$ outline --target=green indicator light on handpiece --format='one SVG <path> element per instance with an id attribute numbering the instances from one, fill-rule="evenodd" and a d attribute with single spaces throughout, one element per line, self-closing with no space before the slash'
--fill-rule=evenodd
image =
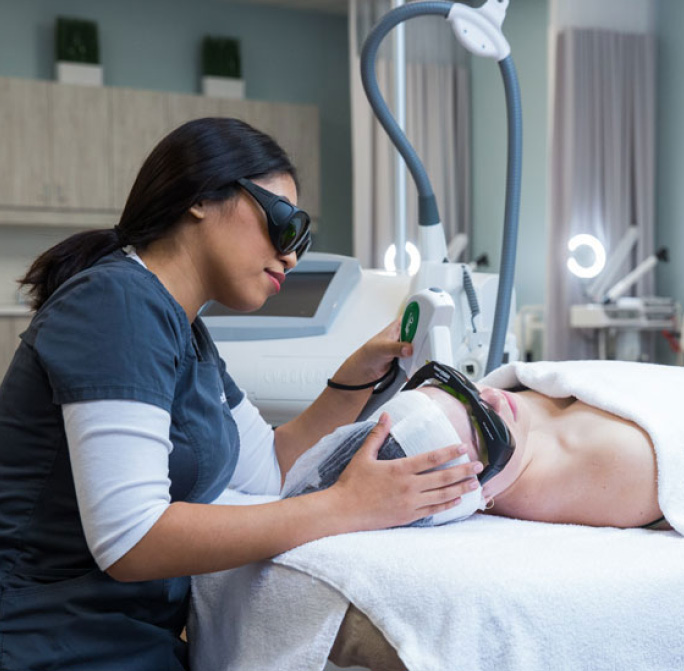
<path id="1" fill-rule="evenodd" d="M 412 342 L 418 327 L 420 311 L 418 303 L 413 300 L 406 308 L 402 319 L 400 340 L 404 342 Z"/>

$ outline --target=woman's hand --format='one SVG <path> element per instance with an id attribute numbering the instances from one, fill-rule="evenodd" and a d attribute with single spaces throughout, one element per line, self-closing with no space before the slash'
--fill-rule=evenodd
<path id="1" fill-rule="evenodd" d="M 369 530 L 404 525 L 426 516 L 433 515 L 458 505 L 462 495 L 478 488 L 476 474 L 482 471 L 482 464 L 478 462 L 464 464 L 440 470 L 432 470 L 462 455 L 466 450 L 461 446 L 452 446 L 415 456 L 393 460 L 377 460 L 377 454 L 389 433 L 390 423 L 389 416 L 384 412 L 380 420 L 330 491 L 339 496 L 338 509 L 342 515 L 349 515 L 350 530 Z"/>
<path id="2" fill-rule="evenodd" d="M 106 571 L 116 580 L 129 581 L 149 580 L 224 570 L 267 558 L 307 542 L 335 534 L 400 526 L 458 505 L 461 496 L 477 487 L 474 475 L 482 470 L 482 465 L 478 462 L 432 471 L 463 453 L 457 445 L 416 456 L 393 460 L 377 460 L 378 452 L 389 432 L 389 417 L 385 412 L 336 483 L 327 489 L 266 504 L 243 506 L 229 506 L 176 502 L 172 503 L 142 539 Z"/>
<path id="3" fill-rule="evenodd" d="M 332 378 L 337 383 L 349 385 L 361 385 L 378 379 L 387 373 L 392 362 L 395 358 L 409 357 L 414 350 L 410 343 L 399 341 L 400 329 L 400 319 L 397 319 L 373 337 L 348 357 Z"/>
<path id="4" fill-rule="evenodd" d="M 342 425 L 354 422 L 370 397 L 373 385 L 360 389 L 334 389 L 329 385 L 317 399 L 307 409 L 294 419 L 278 428 L 275 433 L 276 453 L 283 477 L 301 454 L 323 437 Z M 333 376 L 332 382 L 352 387 L 377 381 L 387 373 L 393 360 L 398 357 L 410 356 L 413 351 L 412 344 L 399 342 L 400 321 L 396 320 L 367 342 L 350 356 Z"/>

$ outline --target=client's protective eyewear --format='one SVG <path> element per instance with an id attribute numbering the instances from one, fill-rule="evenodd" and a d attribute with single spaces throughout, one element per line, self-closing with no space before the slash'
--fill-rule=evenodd
<path id="1" fill-rule="evenodd" d="M 238 184 L 253 197 L 264 211 L 267 219 L 269 236 L 274 246 L 279 253 L 288 254 L 294 251 L 298 259 L 302 257 L 311 245 L 310 218 L 306 212 L 291 204 L 288 200 L 261 187 L 246 178 L 237 179 Z"/>
<path id="2" fill-rule="evenodd" d="M 467 409 L 471 419 L 478 431 L 480 438 L 478 450 L 480 459 L 485 467 L 478 478 L 482 485 L 502 471 L 511 458 L 515 450 L 515 440 L 507 426 L 491 405 L 481 398 L 479 390 L 467 377 L 451 367 L 435 362 L 430 362 L 418 370 L 406 384 L 401 391 L 414 389 L 431 380 L 435 380 L 462 403 Z"/>

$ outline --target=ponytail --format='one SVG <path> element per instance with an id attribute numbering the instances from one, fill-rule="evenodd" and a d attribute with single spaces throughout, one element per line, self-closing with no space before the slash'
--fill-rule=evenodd
<path id="1" fill-rule="evenodd" d="M 69 237 L 41 254 L 32 264 L 27 272 L 18 282 L 30 298 L 30 305 L 33 310 L 38 310 L 58 287 L 74 275 L 97 262 L 102 257 L 121 247 L 115 228 L 80 232 Z"/>
<path id="2" fill-rule="evenodd" d="M 168 235 L 194 205 L 202 201 L 224 201 L 233 197 L 239 190 L 236 185 L 238 178 L 253 178 L 288 173 L 297 184 L 295 169 L 286 153 L 272 138 L 240 120 L 228 118 L 204 118 L 187 122 L 162 139 L 144 162 L 132 188 L 117 226 L 112 229 L 88 231 L 75 234 L 40 255 L 33 263 L 25 276 L 18 281 L 30 297 L 33 310 L 39 309 L 59 286 L 76 274 L 96 263 L 100 258 L 128 244 L 140 249 Z"/>

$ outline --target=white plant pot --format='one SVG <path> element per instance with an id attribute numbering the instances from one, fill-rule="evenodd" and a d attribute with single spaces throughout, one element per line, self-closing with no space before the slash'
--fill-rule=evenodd
<path id="1" fill-rule="evenodd" d="M 103 86 L 103 69 L 101 65 L 78 63 L 61 61 L 57 61 L 56 66 L 56 77 L 58 82 L 68 84 L 72 84 L 94 86 Z"/>
<path id="2" fill-rule="evenodd" d="M 210 97 L 240 99 L 244 99 L 245 95 L 245 81 L 242 79 L 226 77 L 206 76 L 202 76 L 202 94 Z"/>

